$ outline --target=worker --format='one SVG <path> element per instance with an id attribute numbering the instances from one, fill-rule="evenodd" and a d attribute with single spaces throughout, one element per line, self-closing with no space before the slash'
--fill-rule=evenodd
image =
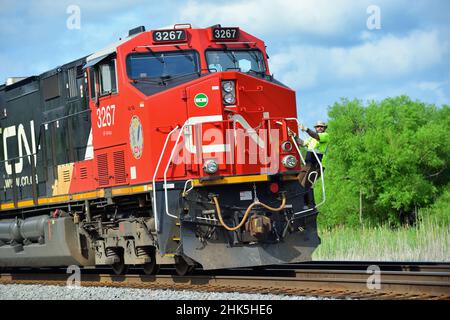
<path id="1" fill-rule="evenodd" d="M 316 125 L 314 126 L 315 132 L 301 124 L 299 124 L 299 129 L 307 133 L 310 137 L 304 141 L 297 136 L 296 135 L 296 140 L 299 145 L 306 147 L 310 150 L 314 150 L 322 160 L 328 149 L 329 138 L 330 139 L 329 133 L 326 132 L 327 126 L 324 121 L 317 121 Z"/>
<path id="2" fill-rule="evenodd" d="M 305 157 L 305 165 L 302 169 L 299 175 L 299 181 L 303 187 L 311 187 L 311 177 L 315 180 L 320 176 L 320 167 L 317 159 L 321 160 L 323 170 L 325 167 L 324 162 L 325 158 L 324 157 L 327 151 L 330 138 L 329 133 L 326 132 L 327 127 L 326 123 L 322 121 L 318 121 L 314 127 L 316 131 L 313 131 L 302 124 L 299 124 L 299 130 L 306 132 L 310 136 L 305 141 L 293 133 L 293 136 L 297 144 L 300 146 L 306 147 L 308 150 Z M 312 150 L 314 150 L 317 156 L 316 158 Z M 311 175 L 314 171 L 315 173 Z"/>

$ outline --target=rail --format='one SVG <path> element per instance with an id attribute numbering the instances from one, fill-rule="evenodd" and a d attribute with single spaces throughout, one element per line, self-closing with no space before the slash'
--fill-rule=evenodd
<path id="1" fill-rule="evenodd" d="M 299 296 L 321 296 L 345 299 L 351 298 L 360 299 L 435 299 L 450 300 L 450 271 L 449 264 L 424 265 L 418 264 L 396 263 L 387 265 L 383 262 L 357 263 L 350 262 L 340 263 L 330 261 L 326 264 L 313 262 L 262 267 L 218 270 L 198 270 L 187 276 L 175 276 L 173 267 L 165 267 L 160 270 L 160 274 L 153 276 L 142 275 L 142 271 L 137 268 L 130 269 L 131 273 L 123 276 L 109 275 L 110 269 L 81 269 L 81 286 L 100 286 L 204 291 L 213 292 L 232 292 L 270 294 L 281 294 Z M 39 272 L 23 270 L 14 270 L 9 273 L 4 272 L 0 274 L 0 284 L 15 284 L 66 285 L 68 276 L 65 269 L 56 270 L 43 270 Z M 369 273 L 367 268 L 379 264 L 379 281 L 376 287 L 372 286 L 373 273 Z"/>

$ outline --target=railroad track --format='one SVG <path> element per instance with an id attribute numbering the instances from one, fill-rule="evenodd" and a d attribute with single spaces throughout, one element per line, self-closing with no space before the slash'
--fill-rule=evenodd
<path id="1" fill-rule="evenodd" d="M 200 270 L 191 275 L 182 277 L 173 275 L 174 271 L 169 268 L 163 270 L 156 276 L 150 276 L 139 274 L 139 269 L 131 269 L 131 274 L 120 276 L 110 274 L 109 269 L 83 269 L 81 273 L 81 286 L 105 286 L 139 288 L 156 289 L 168 289 L 225 292 L 263 293 L 318 296 L 340 298 L 381 299 L 450 299 L 450 264 L 417 263 L 405 264 L 372 262 L 361 262 L 339 263 L 323 262 L 321 263 L 291 264 L 249 269 L 234 269 L 215 271 L 204 271 Z M 66 285 L 68 277 L 64 269 L 56 270 L 42 270 L 38 272 L 31 270 L 17 270 L 12 273 L 0 273 L 0 284 L 31 284 Z M 378 289 L 371 280 L 373 289 L 368 288 L 367 282 L 370 276 L 374 279 L 373 273 L 366 273 L 369 265 L 378 265 L 380 271 L 379 275 L 380 285 Z"/>

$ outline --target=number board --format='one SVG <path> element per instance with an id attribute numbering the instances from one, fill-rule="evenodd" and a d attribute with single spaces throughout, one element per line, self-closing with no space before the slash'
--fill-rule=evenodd
<path id="1" fill-rule="evenodd" d="M 235 40 L 239 38 L 239 28 L 213 28 L 212 31 L 213 39 L 216 40 Z"/>
<path id="2" fill-rule="evenodd" d="M 180 30 L 176 29 L 178 30 L 161 30 L 153 31 L 152 35 L 154 44 L 155 43 L 164 42 L 183 42 L 187 40 L 186 31 L 184 30 Z"/>

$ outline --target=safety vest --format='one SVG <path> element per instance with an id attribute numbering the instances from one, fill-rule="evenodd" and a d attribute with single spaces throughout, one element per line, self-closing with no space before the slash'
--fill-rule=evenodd
<path id="1" fill-rule="evenodd" d="M 328 133 L 326 132 L 322 132 L 324 133 L 318 133 L 320 140 L 320 141 L 317 140 L 311 137 L 310 137 L 305 141 L 305 145 L 309 150 L 313 150 L 317 153 L 326 154 L 328 147 L 328 143 L 330 138 Z"/>

